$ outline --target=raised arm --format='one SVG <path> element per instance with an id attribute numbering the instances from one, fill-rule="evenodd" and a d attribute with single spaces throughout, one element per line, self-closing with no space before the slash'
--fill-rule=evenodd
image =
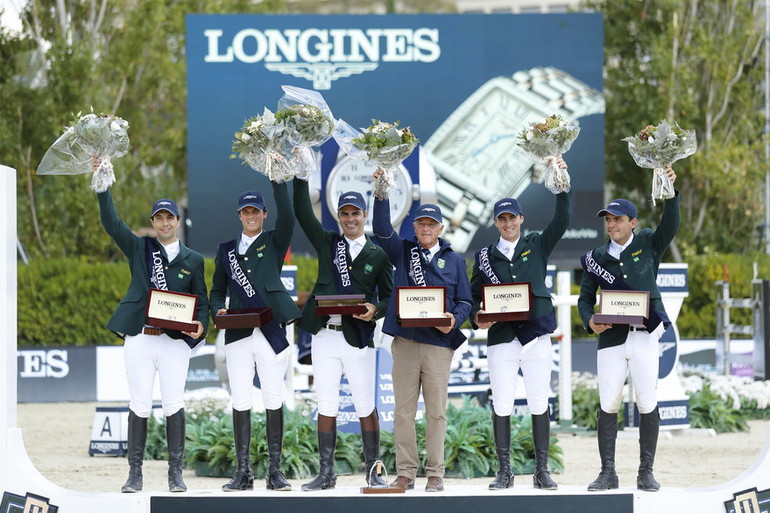
<path id="1" fill-rule="evenodd" d="M 294 214 L 299 224 L 308 239 L 317 251 L 321 251 L 324 246 L 325 229 L 314 213 L 309 193 L 309 186 L 307 181 L 294 178 L 293 183 L 293 200 Z"/>
<path id="2" fill-rule="evenodd" d="M 100 210 L 100 216 L 102 225 L 105 231 L 114 241 L 124 254 L 130 255 L 139 243 L 140 237 L 134 235 L 130 228 L 119 218 L 109 190 L 97 194 Z"/>
<path id="3" fill-rule="evenodd" d="M 380 200 L 375 198 L 374 202 L 372 223 L 374 239 L 376 243 L 382 247 L 385 251 L 392 263 L 396 263 L 403 244 L 402 240 L 394 230 L 390 218 L 390 211 L 389 200 Z"/>
<path id="4" fill-rule="evenodd" d="M 660 222 L 653 234 L 652 239 L 653 248 L 658 255 L 662 255 L 670 244 L 678 231 L 680 224 L 680 195 L 677 189 L 674 197 L 665 201 L 663 214 Z"/>
<path id="5" fill-rule="evenodd" d="M 277 209 L 277 216 L 274 234 L 274 240 L 276 244 L 277 251 L 285 257 L 291 243 L 295 221 L 294 214 L 288 192 L 288 184 L 271 182 Z"/>
<path id="6" fill-rule="evenodd" d="M 544 249 L 546 254 L 550 254 L 559 242 L 569 226 L 571 221 L 572 209 L 572 189 L 568 192 L 563 192 L 556 195 L 556 203 L 553 216 L 548 225 L 543 232 Z"/>

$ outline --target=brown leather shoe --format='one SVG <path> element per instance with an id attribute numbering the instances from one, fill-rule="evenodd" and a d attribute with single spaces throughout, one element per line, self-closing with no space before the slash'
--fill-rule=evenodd
<path id="1" fill-rule="evenodd" d="M 440 492 L 444 491 L 444 484 L 442 478 L 437 476 L 429 476 L 425 489 L 426 492 Z"/>
<path id="2" fill-rule="evenodd" d="M 404 476 L 397 476 L 397 478 L 392 482 L 390 486 L 403 489 L 405 491 L 414 489 L 415 481 Z"/>

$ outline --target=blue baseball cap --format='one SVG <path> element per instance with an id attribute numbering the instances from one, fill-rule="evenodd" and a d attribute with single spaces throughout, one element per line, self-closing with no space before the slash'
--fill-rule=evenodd
<path id="1" fill-rule="evenodd" d="M 521 207 L 517 200 L 513 198 L 504 198 L 494 203 L 494 217 L 495 219 L 499 216 L 504 213 L 509 213 L 518 216 L 523 214 Z"/>
<path id="2" fill-rule="evenodd" d="M 258 191 L 254 191 L 250 190 L 245 192 L 241 194 L 238 200 L 238 212 L 244 208 L 249 206 L 266 212 L 266 209 L 262 195 Z"/>
<path id="3" fill-rule="evenodd" d="M 425 218 L 426 217 L 434 220 L 440 224 L 443 224 L 443 220 L 440 208 L 436 205 L 432 204 L 422 204 L 417 210 L 414 216 L 414 220 L 416 221 L 421 218 Z"/>
<path id="4" fill-rule="evenodd" d="M 367 209 L 366 203 L 362 194 L 355 191 L 351 191 L 341 194 L 339 198 L 337 210 L 339 210 L 345 206 L 349 205 L 364 211 L 368 210 Z"/>
<path id="5" fill-rule="evenodd" d="M 598 212 L 596 216 L 603 217 L 608 213 L 617 216 L 627 215 L 631 220 L 637 218 L 637 211 L 635 205 L 627 199 L 614 199 L 603 209 Z"/>
<path id="6" fill-rule="evenodd" d="M 151 213 L 151 218 L 161 210 L 165 210 L 169 212 L 176 217 L 179 217 L 178 209 L 177 205 L 173 200 L 167 199 L 158 199 L 153 205 Z"/>

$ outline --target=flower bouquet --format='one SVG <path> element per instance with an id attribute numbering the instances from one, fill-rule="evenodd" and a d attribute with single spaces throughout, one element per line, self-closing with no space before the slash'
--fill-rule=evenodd
<path id="1" fill-rule="evenodd" d="M 294 145 L 291 149 L 291 153 L 288 157 L 295 177 L 306 180 L 318 169 L 319 153 L 311 148 L 321 145 L 332 137 L 336 122 L 328 106 L 320 93 L 316 91 L 285 85 L 281 87 L 285 95 L 278 101 L 278 109 L 275 114 L 276 123 L 284 127 L 287 131 L 287 136 Z"/>
<path id="2" fill-rule="evenodd" d="M 275 116 L 269 109 L 265 108 L 262 115 L 253 116 L 245 121 L 240 131 L 234 134 L 235 139 L 232 145 L 233 154 L 229 158 L 240 158 L 253 169 L 265 175 L 272 181 L 280 183 L 290 180 L 294 175 L 291 159 L 300 152 L 294 152 L 294 139 L 284 125 L 277 122 Z"/>
<path id="3" fill-rule="evenodd" d="M 527 152 L 537 160 L 547 164 L 547 168 L 544 183 L 545 187 L 551 192 L 556 194 L 569 191 L 571 187 L 570 176 L 568 171 L 557 166 L 554 162 L 558 156 L 568 151 L 580 132 L 580 128 L 575 125 L 571 124 L 562 117 L 555 114 L 532 124 L 519 135 L 518 146 Z"/>
<path id="4" fill-rule="evenodd" d="M 373 119 L 372 124 L 362 133 L 352 127 L 344 121 L 340 120 L 334 135 L 341 148 L 351 157 L 373 162 L 383 169 L 384 173 L 376 180 L 372 187 L 372 192 L 377 199 L 386 199 L 390 190 L 395 187 L 395 179 L 392 171 L 405 160 L 412 152 L 419 142 L 418 138 L 410 131 L 409 127 L 399 128 L 399 122 L 389 123 Z"/>
<path id="5" fill-rule="evenodd" d="M 675 195 L 673 183 L 665 173 L 664 169 L 679 160 L 694 154 L 697 149 L 697 142 L 695 130 L 684 130 L 675 122 L 671 125 L 664 119 L 658 126 L 649 125 L 633 136 L 627 137 L 621 140 L 628 142 L 628 150 L 638 166 L 653 169 L 652 200 L 654 206 L 656 199 L 672 199 Z"/>
<path id="6" fill-rule="evenodd" d="M 114 169 L 110 159 L 123 157 L 131 147 L 127 131 L 129 126 L 128 122 L 119 117 L 107 114 L 97 114 L 91 113 L 84 115 L 78 113 L 64 132 L 53 144 L 45 154 L 37 170 L 37 174 L 45 175 L 94 173 L 92 178 L 91 187 L 95 192 L 105 192 L 115 181 Z M 94 157 L 101 161 L 95 172 L 92 167 Z"/>
<path id="7" fill-rule="evenodd" d="M 319 146 L 331 138 L 335 125 L 335 121 L 330 110 L 320 93 L 314 91 L 291 86 L 281 86 L 285 93 L 278 103 L 278 109 L 275 114 L 276 121 L 284 124 L 296 136 L 297 144 L 305 146 Z"/>

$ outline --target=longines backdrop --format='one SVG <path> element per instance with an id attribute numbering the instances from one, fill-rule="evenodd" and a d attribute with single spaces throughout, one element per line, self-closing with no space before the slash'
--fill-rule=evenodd
<path id="1" fill-rule="evenodd" d="M 439 201 L 445 216 L 454 219 L 453 247 L 463 252 L 474 251 L 495 237 L 490 209 L 493 202 L 506 194 L 520 198 L 526 216 L 525 229 L 542 230 L 551 218 L 555 198 L 538 182 L 539 168 L 515 147 L 516 136 L 525 123 L 556 112 L 581 125 L 581 134 L 565 157 L 570 166 L 575 202 L 571 228 L 552 256 L 552 263 L 573 267 L 579 255 L 602 240 L 602 226 L 594 214 L 603 203 L 603 136 L 604 102 L 602 94 L 603 31 L 601 14 L 321 16 L 317 15 L 190 15 L 187 19 L 189 197 L 189 243 L 210 256 L 222 240 L 236 236 L 241 227 L 236 215 L 236 197 L 250 187 L 265 192 L 269 210 L 274 207 L 267 178 L 229 158 L 233 136 L 245 119 L 267 108 L 275 110 L 285 84 L 322 92 L 334 115 L 357 127 L 367 127 L 372 118 L 408 124 L 421 140 L 420 158 L 413 158 L 400 172 L 403 187 L 413 187 L 393 207 L 394 217 L 407 215 L 421 201 Z M 368 189 L 366 172 L 357 176 L 333 144 L 325 147 L 323 175 L 314 181 L 324 211 L 326 190 L 344 187 Z M 292 250 L 313 252 L 297 228 Z"/>

